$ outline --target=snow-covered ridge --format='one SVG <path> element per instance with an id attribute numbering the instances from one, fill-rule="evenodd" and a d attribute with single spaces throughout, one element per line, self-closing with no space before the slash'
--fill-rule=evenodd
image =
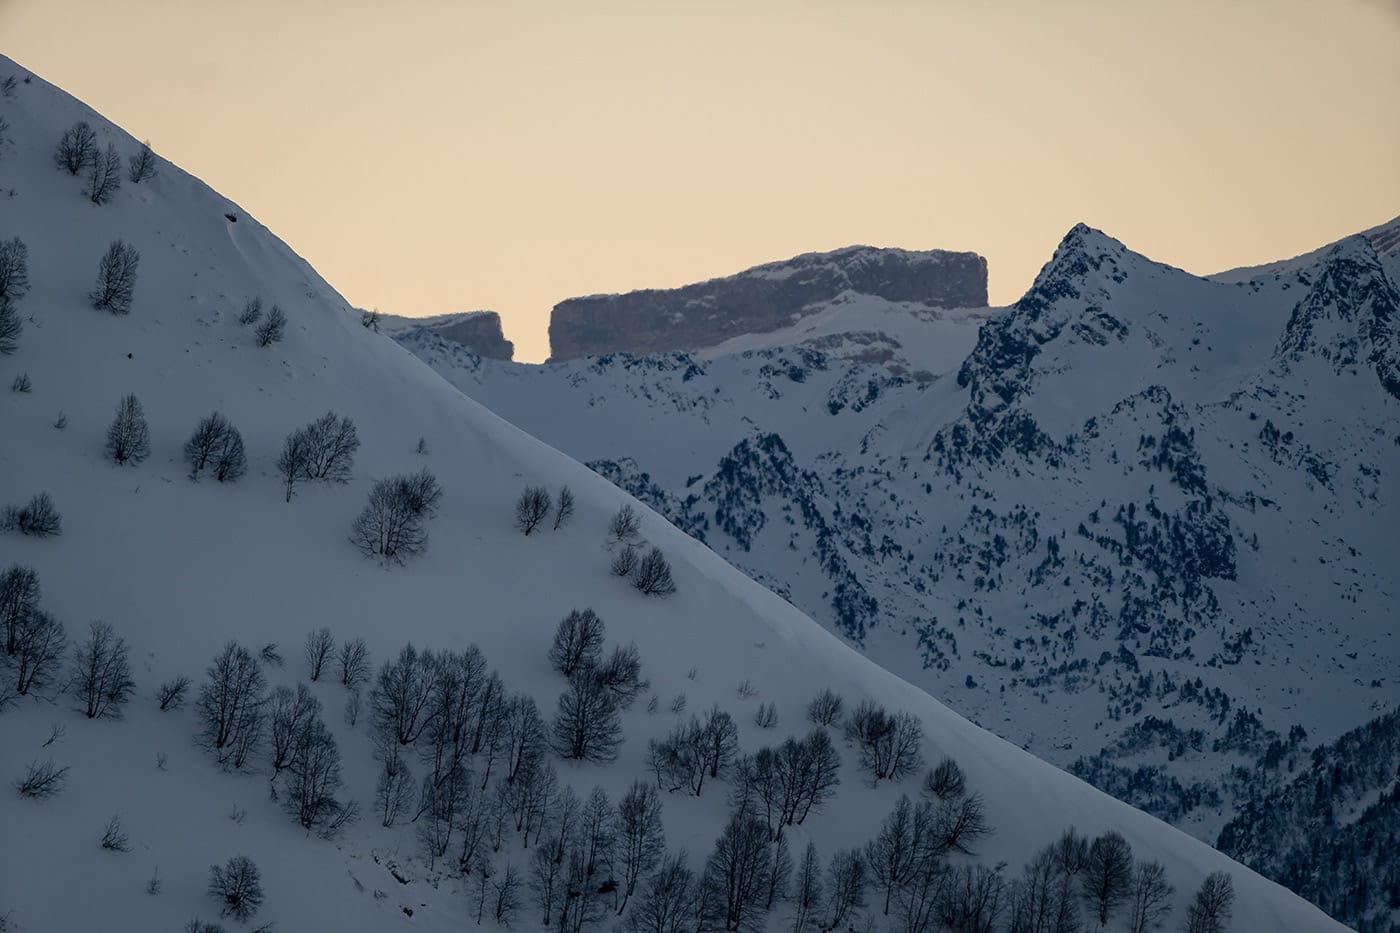
<path id="1" fill-rule="evenodd" d="M 560 360 L 622 351 L 647 353 L 708 348 L 738 337 L 782 330 L 858 296 L 925 309 L 986 307 L 986 261 L 976 254 L 941 251 L 913 251 L 856 246 L 827 253 L 811 253 L 747 270 L 733 275 L 672 289 L 655 289 L 568 299 L 555 306 L 550 321 L 551 357 Z"/>

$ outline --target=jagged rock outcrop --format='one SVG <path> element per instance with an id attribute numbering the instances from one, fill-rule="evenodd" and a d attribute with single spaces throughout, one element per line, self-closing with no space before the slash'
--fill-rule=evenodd
<path id="1" fill-rule="evenodd" d="M 1295 307 L 1277 350 L 1277 357 L 1297 359 L 1313 353 L 1330 362 L 1337 372 L 1360 365 L 1371 365 L 1385 391 L 1400 399 L 1400 297 L 1384 270 L 1371 240 L 1358 235 L 1332 246 L 1307 294 Z"/>
<path id="2" fill-rule="evenodd" d="M 643 353 L 702 349 L 743 334 L 766 333 L 788 326 L 846 293 L 864 294 L 925 308 L 985 307 L 987 303 L 987 266 L 984 258 L 972 252 L 916 251 L 854 246 L 832 252 L 806 254 L 781 262 L 764 265 L 727 277 L 668 290 L 646 290 L 617 295 L 599 295 L 565 300 L 554 307 L 550 323 L 551 359 L 560 360 L 620 351 Z"/>
<path id="3" fill-rule="evenodd" d="M 416 329 L 429 330 L 464 346 L 481 357 L 509 361 L 513 359 L 514 343 L 504 337 L 500 315 L 494 311 L 473 311 L 422 318 L 415 318 L 392 315 L 380 315 L 380 329 L 389 333 L 398 333 Z"/>

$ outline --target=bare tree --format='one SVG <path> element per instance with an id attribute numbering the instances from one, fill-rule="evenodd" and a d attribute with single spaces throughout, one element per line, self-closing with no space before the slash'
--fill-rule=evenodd
<path id="1" fill-rule="evenodd" d="M 86 121 L 78 121 L 63 133 L 54 153 L 55 163 L 61 168 L 76 176 L 94 160 L 97 152 L 96 134 Z"/>
<path id="2" fill-rule="evenodd" d="M 405 560 L 426 550 L 428 537 L 424 522 L 424 512 L 414 512 L 413 502 L 408 491 L 408 477 L 394 477 L 377 481 L 372 488 L 367 504 L 353 523 L 350 538 L 353 544 L 366 556 L 380 556 L 401 565 Z"/>
<path id="3" fill-rule="evenodd" d="M 30 286 L 27 268 L 27 247 L 20 238 L 14 237 L 8 240 L 0 240 L 0 355 L 10 355 L 18 348 L 18 342 L 23 326 L 18 310 L 18 302 L 28 291 Z"/>
<path id="4" fill-rule="evenodd" d="M 406 508 L 414 515 L 426 519 L 436 516 L 438 504 L 442 496 L 442 489 L 434 474 L 425 467 L 415 473 L 398 476 L 396 479 L 400 486 L 399 494 Z"/>
<path id="5" fill-rule="evenodd" d="M 287 772 L 285 803 L 286 809 L 302 828 L 319 830 L 324 834 L 332 823 L 346 814 L 348 807 L 334 797 L 341 785 L 340 755 L 336 741 L 317 711 L 312 713 L 309 721 L 294 733 L 293 750 Z"/>
<path id="6" fill-rule="evenodd" d="M 966 785 L 965 775 L 952 757 L 944 757 L 926 776 L 922 792 L 931 799 L 948 800 L 960 797 L 965 793 Z"/>
<path id="7" fill-rule="evenodd" d="M 619 915 L 623 912 L 629 898 L 634 894 L 639 878 L 650 870 L 665 852 L 665 839 L 661 816 L 661 803 L 656 790 L 651 784 L 635 780 L 619 802 L 617 813 L 617 860 L 623 875 L 623 896 L 618 908 Z"/>
<path id="8" fill-rule="evenodd" d="M 704 714 L 704 721 L 698 736 L 701 765 L 710 778 L 717 779 L 727 775 L 737 756 L 738 748 L 738 728 L 731 715 L 721 710 L 717 704 Z"/>
<path id="9" fill-rule="evenodd" d="M 689 933 L 693 930 L 697 910 L 695 877 L 686 864 L 685 852 L 673 856 L 665 856 L 659 868 L 649 876 L 642 893 L 624 919 L 623 928 L 627 933 Z"/>
<path id="10" fill-rule="evenodd" d="M 100 205 L 107 203 L 121 186 L 121 157 L 114 144 L 109 143 L 106 149 L 95 151 L 89 169 L 88 183 L 85 192 L 93 204 Z"/>
<path id="11" fill-rule="evenodd" d="M 807 706 L 807 718 L 814 724 L 824 726 L 830 726 L 840 721 L 844 703 L 842 697 L 828 688 L 824 688 Z"/>
<path id="12" fill-rule="evenodd" d="M 100 847 L 106 850 L 125 853 L 130 851 L 130 842 L 128 834 L 123 830 L 119 815 L 113 815 L 107 823 L 100 841 Z"/>
<path id="13" fill-rule="evenodd" d="M 867 866 L 860 849 L 848 849 L 835 852 L 830 862 L 827 875 L 827 929 L 837 929 L 850 918 L 853 912 L 865 906 L 864 896 Z"/>
<path id="14" fill-rule="evenodd" d="M 264 348 L 282 340 L 285 334 L 286 315 L 275 303 L 254 330 L 254 334 L 256 345 Z"/>
<path id="15" fill-rule="evenodd" d="M 14 633 L 15 647 L 9 658 L 14 681 L 13 692 L 16 696 L 25 696 L 49 686 L 55 679 L 67 642 L 64 626 L 52 614 L 35 608 L 21 617 L 16 623 Z"/>
<path id="16" fill-rule="evenodd" d="M 771 911 L 777 901 L 786 898 L 793 869 L 793 862 L 786 836 L 780 836 L 772 848 L 772 860 L 770 866 L 765 905 L 765 910 Z"/>
<path id="17" fill-rule="evenodd" d="M 203 745 L 213 751 L 221 765 L 240 770 L 250 758 L 261 736 L 265 720 L 266 682 L 260 665 L 248 650 L 230 640 L 206 671 L 207 679 L 201 688 L 197 703 L 200 726 L 199 738 Z"/>
<path id="18" fill-rule="evenodd" d="M 339 654 L 339 663 L 340 679 L 343 686 L 353 689 L 369 679 L 371 669 L 368 649 L 364 638 L 357 638 L 343 642 Z"/>
<path id="19" fill-rule="evenodd" d="M 584 855 L 585 875 L 591 878 L 602 869 L 610 870 L 616 838 L 616 813 L 605 791 L 596 785 L 591 792 L 580 819 L 579 843 Z"/>
<path id="20" fill-rule="evenodd" d="M 558 530 L 570 521 L 573 515 L 575 507 L 574 496 L 569 486 L 565 485 L 560 489 L 555 509 L 553 526 L 553 530 Z"/>
<path id="21" fill-rule="evenodd" d="M 320 713 L 321 705 L 305 685 L 299 683 L 295 692 L 285 686 L 280 685 L 273 690 L 268 705 L 268 719 L 271 744 L 271 764 L 274 778 L 290 765 L 302 733 Z"/>
<path id="22" fill-rule="evenodd" d="M 135 686 L 131 676 L 128 647 L 124 639 L 117 636 L 109 623 L 94 620 L 90 624 L 87 638 L 75 646 L 73 670 L 71 681 L 73 691 L 83 705 L 85 715 L 90 719 L 120 715 L 120 709 L 128 700 Z"/>
<path id="23" fill-rule="evenodd" d="M 0 531 L 15 531 L 27 536 L 41 538 L 55 536 L 61 533 L 61 517 L 48 493 L 43 491 L 33 496 L 24 507 L 8 506 L 0 512 Z"/>
<path id="24" fill-rule="evenodd" d="M 608 528 L 608 536 L 611 541 L 621 545 L 635 545 L 640 539 L 640 519 L 634 507 L 629 503 L 620 507 L 610 520 Z"/>
<path id="25" fill-rule="evenodd" d="M 180 676 L 161 685 L 157 691 L 157 698 L 160 710 L 164 711 L 173 710 L 178 710 L 183 707 L 184 700 L 191 682 L 190 678 L 186 676 Z"/>
<path id="26" fill-rule="evenodd" d="M 282 450 L 277 460 L 276 467 L 283 480 L 286 503 L 291 501 L 296 484 L 305 478 L 311 448 L 309 439 L 303 429 L 297 429 L 285 438 Z"/>
<path id="27" fill-rule="evenodd" d="M 238 317 L 237 322 L 242 326 L 247 326 L 258 322 L 261 318 L 263 313 L 262 308 L 262 299 L 255 296 L 245 302 L 244 306 Z"/>
<path id="28" fill-rule="evenodd" d="M 882 779 L 899 780 L 918 768 L 922 762 L 920 747 L 922 739 L 922 727 L 918 719 L 911 714 L 902 712 L 891 715 L 882 707 L 868 700 L 863 700 L 852 713 L 845 725 L 846 737 L 859 748 L 861 766 L 870 771 L 876 782 Z"/>
<path id="29" fill-rule="evenodd" d="M 1222 871 L 1216 871 L 1207 876 L 1187 909 L 1185 928 L 1186 933 L 1223 933 L 1227 929 L 1233 911 L 1234 897 L 1233 883 L 1230 875 Z"/>
<path id="30" fill-rule="evenodd" d="M 191 478 L 196 479 L 206 466 L 210 467 L 219 482 L 232 481 L 242 476 L 246 469 L 246 458 L 240 432 L 230 424 L 223 415 L 216 411 L 200 420 L 184 447 L 184 455 L 191 469 Z"/>
<path id="31" fill-rule="evenodd" d="M 563 897 L 563 877 L 562 857 L 557 859 L 550 850 L 544 847 L 537 847 L 532 855 L 530 889 L 534 896 L 534 901 L 541 914 L 541 924 L 546 928 L 550 927 L 559 904 Z"/>
<path id="32" fill-rule="evenodd" d="M 377 782 L 374 807 L 383 827 L 391 827 L 404 815 L 412 811 L 414 803 L 414 789 L 413 776 L 408 764 L 397 748 L 390 748 L 387 754 L 381 756 L 381 771 Z"/>
<path id="33" fill-rule="evenodd" d="M 1128 910 L 1128 933 L 1145 933 L 1158 927 L 1171 910 L 1171 902 L 1174 888 L 1167 882 L 1165 868 L 1157 861 L 1137 862 L 1127 902 Z"/>
<path id="34" fill-rule="evenodd" d="M 792 933 L 807 933 L 818 928 L 817 918 L 824 896 L 820 858 L 814 844 L 809 841 L 797 866 L 792 899 Z"/>
<path id="35" fill-rule="evenodd" d="M 339 416 L 333 411 L 327 411 L 324 415 L 312 422 L 304 429 L 309 446 L 305 467 L 305 474 L 307 479 L 321 479 L 329 482 L 344 483 L 349 481 L 352 472 L 354 457 L 360 446 L 357 431 L 352 418 Z"/>
<path id="36" fill-rule="evenodd" d="M 20 795 L 32 799 L 48 799 L 60 793 L 66 785 L 68 766 L 58 767 L 51 757 L 44 762 L 32 761 L 23 774 L 16 781 L 14 786 Z"/>
<path id="37" fill-rule="evenodd" d="M 134 185 L 152 178 L 157 174 L 157 162 L 149 141 L 145 141 L 138 152 L 130 157 L 128 164 L 128 178 Z"/>
<path id="38" fill-rule="evenodd" d="M 545 747 L 545 724 L 534 699 L 526 694 L 518 694 L 510 700 L 507 706 L 505 733 L 507 745 L 507 782 L 513 781 L 520 772 L 538 759 Z"/>
<path id="39" fill-rule="evenodd" d="M 0 632 L 3 632 L 5 655 L 14 655 L 18 649 L 17 640 L 21 622 L 38 609 L 41 592 L 37 574 L 33 569 L 14 563 L 0 575 Z"/>
<path id="40" fill-rule="evenodd" d="M 641 664 L 639 651 L 635 643 L 630 643 L 626 646 L 617 646 L 606 661 L 596 666 L 594 672 L 601 684 L 611 695 L 616 704 L 622 709 L 629 709 L 639 695 L 649 688 L 649 682 L 641 678 Z"/>
<path id="41" fill-rule="evenodd" d="M 111 243 L 100 261 L 96 283 L 89 296 L 94 308 L 108 311 L 113 314 L 122 315 L 129 313 L 133 297 L 140 257 L 137 249 L 118 238 Z"/>
<path id="42" fill-rule="evenodd" d="M 610 564 L 610 571 L 613 575 L 626 578 L 632 576 L 639 562 L 639 557 L 636 548 L 629 545 L 621 548 L 614 555 Z"/>
<path id="43" fill-rule="evenodd" d="M 634 587 L 644 595 L 665 597 L 674 594 L 676 590 L 670 566 L 661 550 L 652 546 L 639 562 L 632 579 Z"/>
<path id="44" fill-rule="evenodd" d="M 1110 917 L 1129 896 L 1132 884 L 1134 863 L 1130 844 L 1119 832 L 1109 831 L 1094 839 L 1090 847 L 1088 860 L 1081 878 L 1082 892 L 1101 928 L 1107 927 Z"/>
<path id="45" fill-rule="evenodd" d="M 571 679 L 577 672 L 594 668 L 601 659 L 605 625 L 592 609 L 576 610 L 571 611 L 558 625 L 548 657 L 553 669 Z"/>
<path id="46" fill-rule="evenodd" d="M 128 394 L 120 400 L 116 414 L 107 431 L 106 453 L 116 464 L 141 463 L 150 454 L 149 430 L 142 405 L 134 394 Z"/>
<path id="47" fill-rule="evenodd" d="M 411 643 L 402 648 L 397 658 L 382 665 L 370 696 L 370 708 L 376 732 L 387 741 L 391 740 L 400 745 L 412 745 L 432 723 L 435 710 L 433 704 L 441 671 L 437 658 L 429 651 L 419 652 Z"/>
<path id="48" fill-rule="evenodd" d="M 935 814 L 938 837 L 945 851 L 954 851 L 969 855 L 974 854 L 973 845 L 991 832 L 985 816 L 985 808 L 980 794 L 974 794 L 939 802 Z"/>
<path id="49" fill-rule="evenodd" d="M 568 688 L 560 695 L 557 712 L 552 727 L 554 749 L 561 757 L 600 763 L 612 761 L 622 740 L 620 718 L 616 701 L 592 670 L 571 678 Z"/>
<path id="50" fill-rule="evenodd" d="M 492 882 L 493 901 L 492 914 L 498 926 L 509 927 L 518 906 L 518 875 L 513 865 L 508 860 L 503 871 L 497 880 Z"/>
<path id="51" fill-rule="evenodd" d="M 759 728 L 768 729 L 775 727 L 779 719 L 775 702 L 770 701 L 766 703 L 761 703 L 755 713 L 753 721 Z"/>
<path id="52" fill-rule="evenodd" d="M 713 907 L 714 919 L 727 931 L 757 931 L 762 929 L 764 900 L 771 865 L 768 851 L 769 833 L 761 821 L 742 811 L 733 814 L 722 832 L 706 865 L 705 883 L 714 889 L 717 895 Z"/>
<path id="53" fill-rule="evenodd" d="M 23 322 L 14 302 L 0 299 L 0 356 L 11 355 L 18 349 L 20 337 L 23 331 Z"/>
<path id="54" fill-rule="evenodd" d="M 527 486 L 517 500 L 515 508 L 515 527 L 528 537 L 545 519 L 551 511 L 552 501 L 548 490 L 542 486 Z"/>
<path id="55" fill-rule="evenodd" d="M 212 464 L 214 478 L 219 482 L 231 482 L 241 478 L 246 471 L 246 456 L 241 433 L 230 425 L 226 434 L 215 450 Z"/>
<path id="56" fill-rule="evenodd" d="M 334 657 L 335 648 L 333 635 L 328 627 L 322 627 L 308 634 L 304 646 L 304 656 L 307 663 L 310 680 L 314 682 L 319 680 L 327 664 Z"/>
<path id="57" fill-rule="evenodd" d="M 239 855 L 230 858 L 224 866 L 211 866 L 208 894 L 220 904 L 220 917 L 231 917 L 239 922 L 245 922 L 255 915 L 264 899 L 258 867 L 248 857 Z"/>

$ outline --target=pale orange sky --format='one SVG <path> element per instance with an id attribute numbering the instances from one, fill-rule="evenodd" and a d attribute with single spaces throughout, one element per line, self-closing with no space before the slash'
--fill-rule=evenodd
<path id="1" fill-rule="evenodd" d="M 498 310 L 522 360 L 544 359 L 550 306 L 571 295 L 678 285 L 799 253 L 851 244 L 977 250 L 989 259 L 992 303 L 1015 300 L 1073 222 L 1084 220 L 1156 259 L 1202 273 L 1290 256 L 1400 215 L 1400 3 L 1395 0 L 889 0 L 701 2 L 383 0 L 0 0 L 0 50 L 86 101 L 259 217 L 356 305 L 412 315 L 482 308 Z"/>

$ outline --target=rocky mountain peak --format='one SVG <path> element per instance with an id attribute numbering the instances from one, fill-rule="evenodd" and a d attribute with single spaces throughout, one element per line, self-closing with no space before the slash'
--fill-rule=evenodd
<path id="1" fill-rule="evenodd" d="M 987 265 L 984 258 L 971 252 L 921 251 L 854 246 L 823 253 L 810 253 L 753 268 L 737 274 L 677 288 L 572 298 L 555 305 L 550 322 L 551 357 L 558 360 L 616 352 L 650 353 L 708 348 L 738 336 L 772 332 L 824 309 L 843 295 L 868 295 L 925 309 L 986 307 L 987 301 Z"/>
<path id="2" fill-rule="evenodd" d="M 1330 247 L 1310 281 L 1307 293 L 1295 306 L 1275 353 L 1278 358 L 1296 360 L 1314 354 L 1330 362 L 1336 371 L 1361 365 L 1373 366 L 1384 389 L 1400 399 L 1400 294 L 1386 273 L 1372 239 L 1360 234 L 1347 238 Z"/>

